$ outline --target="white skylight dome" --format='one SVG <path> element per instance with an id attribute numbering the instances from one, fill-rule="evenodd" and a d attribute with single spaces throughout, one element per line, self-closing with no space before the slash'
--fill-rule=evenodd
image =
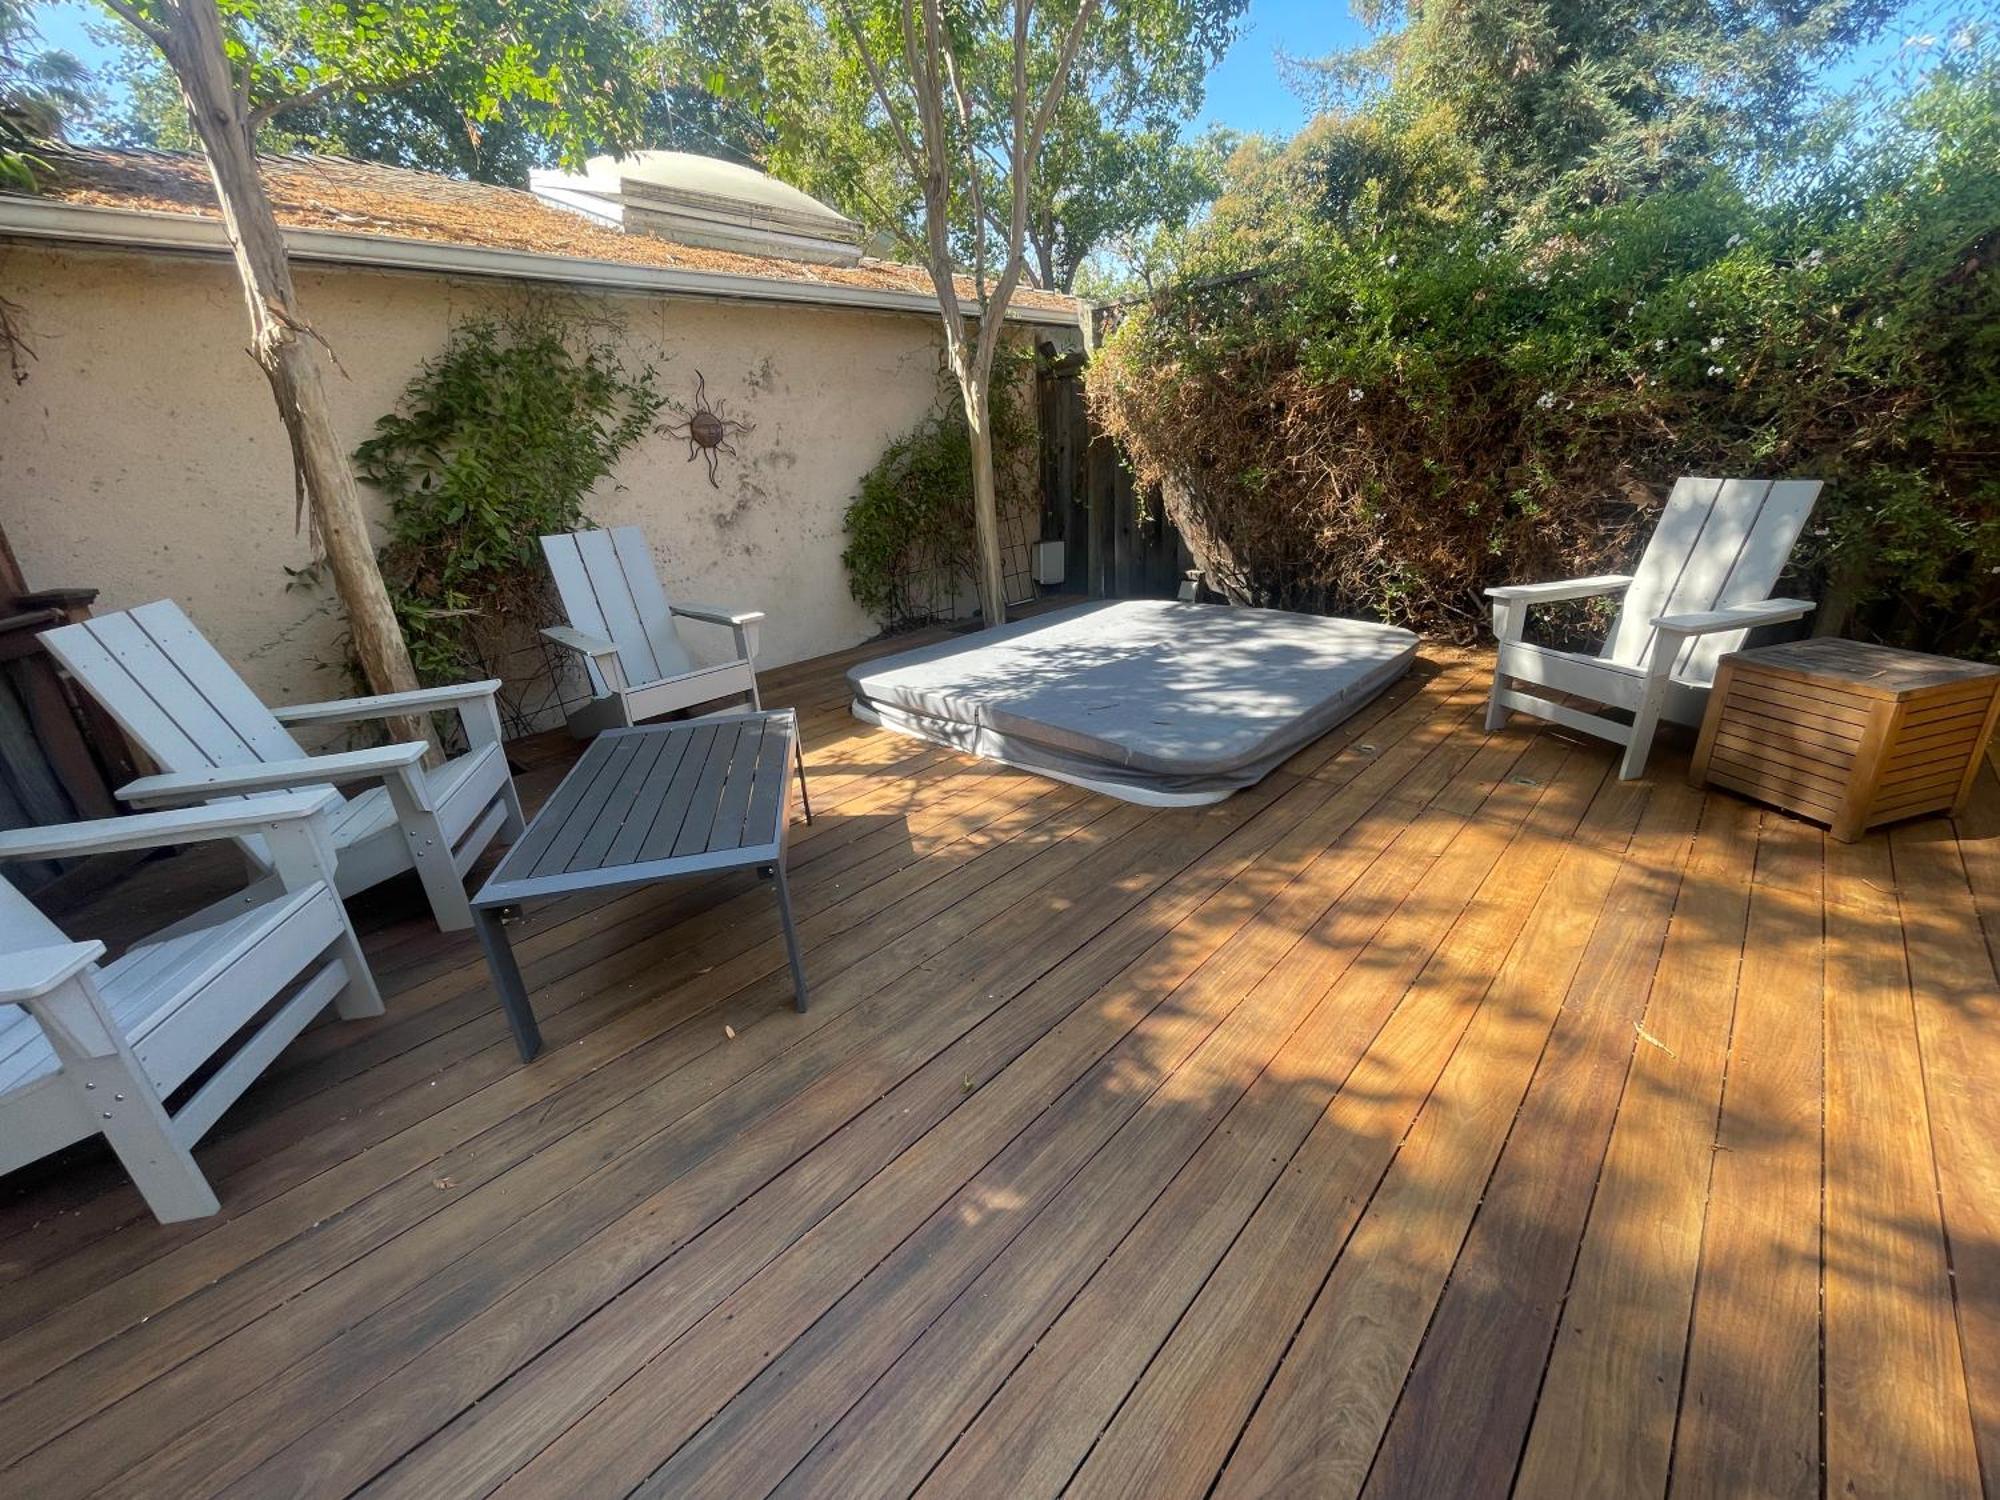
<path id="1" fill-rule="evenodd" d="M 537 169 L 530 173 L 530 189 L 543 200 L 628 232 L 646 234 L 688 245 L 825 264 L 854 265 L 862 256 L 861 226 L 807 194 L 750 166 L 690 153 L 654 149 L 622 157 L 601 156 L 590 159 L 582 175 Z"/>

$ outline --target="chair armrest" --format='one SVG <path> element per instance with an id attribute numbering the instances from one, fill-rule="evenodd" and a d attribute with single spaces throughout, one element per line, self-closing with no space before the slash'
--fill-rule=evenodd
<path id="1" fill-rule="evenodd" d="M 272 713 L 281 723 L 350 722 L 388 718 L 449 709 L 494 698 L 502 684 L 498 679 L 478 682 L 370 696 L 273 708 Z"/>
<path id="2" fill-rule="evenodd" d="M 168 773 L 142 778 L 117 789 L 117 797 L 134 804 L 200 801 L 213 797 L 305 786 L 332 786 L 359 781 L 382 780 L 418 766 L 428 748 L 420 741 L 286 761 L 213 768 L 198 772 Z"/>
<path id="3" fill-rule="evenodd" d="M 576 653 L 592 659 L 616 655 L 617 649 L 614 643 L 602 637 L 589 634 L 568 626 L 544 627 L 540 633 L 545 638 Z"/>
<path id="4" fill-rule="evenodd" d="M 725 608 L 693 604 L 669 604 L 670 614 L 722 626 L 739 627 L 763 621 L 767 617 L 763 611 L 747 610 L 733 610 Z"/>
<path id="5" fill-rule="evenodd" d="M 329 786 L 307 790 L 50 827 L 22 828 L 0 832 L 0 860 L 35 858 L 62 858 L 230 838 L 266 831 L 271 825 L 309 820 L 338 804 L 338 797 Z"/>
<path id="6" fill-rule="evenodd" d="M 1486 596 L 1496 600 L 1534 603 L 1563 601 L 1619 593 L 1630 587 L 1633 581 L 1631 575 L 1602 575 L 1578 579 L 1534 584 L 1497 586 L 1485 589 Z"/>
<path id="7" fill-rule="evenodd" d="M 1815 602 L 1783 598 L 1730 606 L 1718 610 L 1657 618 L 1654 623 L 1659 630 L 1679 635 L 1695 635 L 1752 628 L 1759 625 L 1783 623 L 1799 619 L 1816 608 Z"/>
<path id="8" fill-rule="evenodd" d="M 103 957 L 107 949 L 101 941 L 92 940 L 80 943 L 67 943 L 5 953 L 3 966 L 6 977 L 0 981 L 0 1004 L 20 1004 L 46 995 Z"/>

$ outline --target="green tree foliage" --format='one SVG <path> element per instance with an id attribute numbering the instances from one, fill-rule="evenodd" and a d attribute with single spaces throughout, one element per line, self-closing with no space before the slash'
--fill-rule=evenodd
<path id="1" fill-rule="evenodd" d="M 0 189 L 34 192 L 38 173 L 49 170 L 40 150 L 62 134 L 64 118 L 87 107 L 88 93 L 85 72 L 72 54 L 45 47 L 24 0 L 0 0 Z"/>
<path id="2" fill-rule="evenodd" d="M 651 100 L 651 69 L 638 15 L 628 0 L 455 0 L 423 9 L 405 37 L 410 53 L 402 64 L 382 54 L 396 45 L 356 48 L 257 86 L 276 96 L 295 90 L 305 96 L 259 123 L 261 148 L 315 150 L 508 185 L 523 185 L 530 167 L 551 165 L 608 141 L 634 141 Z M 115 102 L 93 120 L 96 135 L 112 144 L 173 149 L 197 148 L 171 68 L 129 28 L 107 28 L 103 38 L 117 48 Z M 368 9 L 287 4 L 255 7 L 244 37 L 245 55 L 321 57 L 316 29 Z M 437 27 L 427 42 L 414 41 L 420 27 Z M 568 78 L 594 81 L 581 89 L 567 85 Z M 324 72 L 330 63 L 337 81 L 331 88 Z"/>
<path id="3" fill-rule="evenodd" d="M 645 436 L 665 403 L 651 364 L 627 365 L 616 344 L 619 327 L 539 302 L 503 319 L 475 318 L 457 325 L 444 352 L 425 364 L 353 457 L 357 475 L 385 493 L 392 521 L 382 567 L 419 676 L 426 683 L 450 683 L 495 674 L 506 641 L 548 618 L 538 537 L 586 526 L 584 503 L 624 454 Z"/>
<path id="4" fill-rule="evenodd" d="M 1904 0 L 1427 0 L 1375 0 L 1363 13 L 1382 33 L 1372 45 L 1298 66 L 1304 82 L 1332 112 L 1370 111 L 1403 142 L 1456 143 L 1463 168 L 1491 197 L 1517 211 L 1562 210 L 1664 185 L 1688 186 L 1719 161 L 1787 147 L 1812 97 L 1811 84 L 1822 65 L 1876 35 Z M 1365 148 L 1346 159 L 1359 171 L 1329 174 L 1325 187 L 1336 196 L 1374 180 Z"/>
<path id="5" fill-rule="evenodd" d="M 903 162 L 839 13 L 798 0 L 659 0 L 664 73 L 677 81 L 665 102 L 679 124 L 672 144 L 743 156 L 922 253 L 922 185 Z M 1180 141 L 1180 128 L 1201 106 L 1206 75 L 1232 40 L 1248 0 L 1149 0 L 1106 9 L 1090 27 L 1071 71 L 1072 80 L 1045 132 L 1027 223 L 1031 273 L 1039 284 L 1067 290 L 1091 253 L 1164 223 L 1180 228 L 1214 192 L 1213 149 Z M 966 107 L 962 117 L 968 177 L 976 160 L 984 204 L 1005 203 L 1013 36 L 1005 5 L 974 3 L 947 8 Z M 1054 7 L 1045 7 L 1028 30 L 1027 73 L 1031 86 L 1045 88 L 1065 34 Z M 968 267 L 977 259 L 968 182 L 954 199 L 954 251 Z M 900 53 L 900 40 L 891 31 L 879 38 L 885 57 Z M 1004 239 L 1004 223 L 988 222 L 988 231 Z"/>
<path id="6" fill-rule="evenodd" d="M 670 82 L 655 99 L 649 138 L 679 149 L 726 156 L 756 165 L 878 230 L 909 226 L 920 212 L 919 194 L 906 176 L 886 121 L 872 117 L 870 87 L 857 59 L 842 47 L 831 16 L 800 0 L 657 0 L 651 13 L 659 47 L 660 76 Z"/>
<path id="7" fill-rule="evenodd" d="M 1185 248 L 1178 279 L 1125 319 L 1092 372 L 1090 399 L 1223 584 L 1243 598 L 1379 616 L 1467 636 L 1483 628 L 1482 588 L 1496 582 L 1624 570 L 1633 560 L 1676 473 L 1797 474 L 1829 481 L 1790 588 L 1821 600 L 1819 623 L 1941 651 L 2000 654 L 2000 293 L 2000 62 L 1991 37 L 1965 26 L 1935 37 L 1940 63 L 1884 111 L 1829 110 L 1754 169 L 1731 153 L 1657 183 L 1555 200 L 1525 177 L 1491 175 L 1495 147 L 1378 105 L 1326 119 L 1288 148 L 1245 147 L 1209 227 Z M 1569 181 L 1561 157 L 1549 156 L 1537 181 Z"/>

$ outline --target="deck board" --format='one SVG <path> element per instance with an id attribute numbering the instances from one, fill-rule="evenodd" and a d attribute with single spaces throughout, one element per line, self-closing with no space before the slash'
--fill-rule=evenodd
<path id="1" fill-rule="evenodd" d="M 743 874 L 549 903 L 516 930 L 549 1051 L 521 1067 L 471 942 L 435 931 L 410 890 L 356 904 L 387 1012 L 303 1035 L 198 1152 L 224 1203 L 216 1218 L 159 1227 L 102 1151 L 75 1150 L 0 1187 L 0 1480 L 15 1494 L 1363 1495 L 1644 1493 L 1975 1494 L 2000 1461 L 2000 984 L 2000 783 L 1989 766 L 1966 814 L 1832 846 L 1808 825 L 1683 785 L 1671 750 L 1645 784 L 1618 783 L 1607 747 L 1529 724 L 1479 729 L 1488 657 L 1434 650 L 1402 684 L 1249 791 L 1208 810 L 1146 810 L 917 744 L 849 719 L 840 672 L 878 646 L 765 674 L 765 700 L 799 708 L 817 822 L 794 827 L 790 871 L 816 1005 L 795 1014 L 769 895 Z M 101 913 L 138 931 L 209 868 L 186 858 L 143 870 Z M 516 747 L 525 797 L 546 796 L 576 752 L 557 738 Z"/>

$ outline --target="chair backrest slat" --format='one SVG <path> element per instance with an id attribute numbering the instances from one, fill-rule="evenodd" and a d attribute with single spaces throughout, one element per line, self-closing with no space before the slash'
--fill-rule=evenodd
<path id="1" fill-rule="evenodd" d="M 1679 479 L 1623 599 L 1622 610 L 1600 654 L 1603 659 L 1634 668 L 1646 665 L 1656 634 L 1653 622 L 1662 616 L 1700 612 L 1768 598 L 1820 490 L 1819 482 L 1697 478 Z M 1673 674 L 1682 681 L 1711 682 L 1718 656 L 1739 647 L 1747 632 L 1729 632 L 1698 638 L 1683 651 Z"/>
<path id="2" fill-rule="evenodd" d="M 68 939 L 60 929 L 2 876 L 0 876 L 0 953 L 56 946 L 66 943 Z M 0 1025 L 11 1019 L 12 1007 L 0 1007 Z"/>
<path id="3" fill-rule="evenodd" d="M 49 649 L 163 769 L 179 772 L 299 758 L 306 752 L 172 601 L 167 600 L 100 616 L 44 633 Z"/>
<path id="4" fill-rule="evenodd" d="M 604 637 L 615 643 L 628 684 L 639 686 L 687 671 L 693 663 L 681 642 L 644 535 L 637 526 L 543 536 L 543 550 L 572 627 Z M 593 668 L 591 675 L 596 692 L 606 688 Z"/>
<path id="5" fill-rule="evenodd" d="M 1711 609 L 1760 602 L 1772 596 L 1794 546 L 1818 498 L 1823 483 L 1813 480 L 1774 481 L 1751 521 L 1730 568 L 1704 608 Z M 1740 649 L 1749 632 L 1739 631 L 1697 637 L 1690 641 L 1677 661 L 1675 676 L 1685 681 L 1712 683 L 1720 655 Z"/>
<path id="6" fill-rule="evenodd" d="M 634 526 L 612 528 L 609 533 L 619 569 L 629 589 L 657 665 L 656 679 L 677 675 L 692 669 L 693 661 L 683 644 L 660 579 L 656 563 L 642 529 Z"/>

